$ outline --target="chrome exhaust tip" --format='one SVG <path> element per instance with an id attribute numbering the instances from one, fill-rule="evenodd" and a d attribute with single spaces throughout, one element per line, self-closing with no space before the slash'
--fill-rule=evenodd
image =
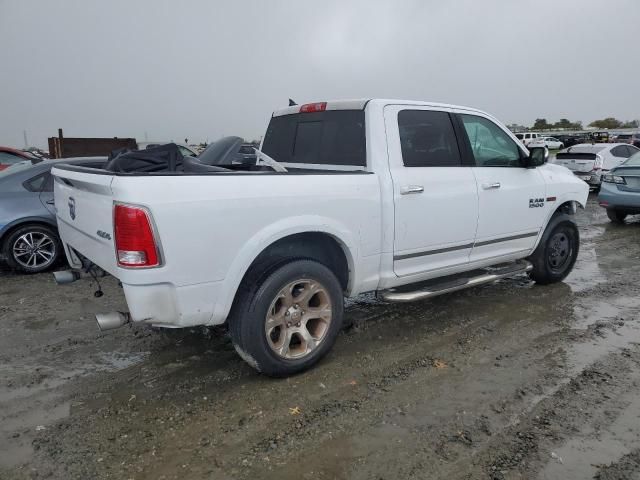
<path id="1" fill-rule="evenodd" d="M 54 279 L 58 285 L 63 285 L 72 283 L 80 279 L 81 276 L 79 272 L 72 270 L 65 270 L 63 271 L 58 271 L 53 273 Z"/>
<path id="2" fill-rule="evenodd" d="M 100 313 L 95 315 L 96 320 L 100 330 L 103 332 L 108 330 L 112 330 L 123 326 L 126 324 L 131 322 L 130 314 L 127 312 L 109 312 L 107 313 Z"/>

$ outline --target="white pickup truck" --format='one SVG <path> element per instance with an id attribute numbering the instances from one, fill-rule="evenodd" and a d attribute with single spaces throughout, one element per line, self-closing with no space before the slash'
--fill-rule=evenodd
<path id="1" fill-rule="evenodd" d="M 546 164 L 546 148 L 526 149 L 507 128 L 490 115 L 472 108 L 424 102 L 374 99 L 324 102 L 289 107 L 273 113 L 256 161 L 245 162 L 236 154 L 241 142 L 229 137 L 209 146 L 198 158 L 180 157 L 150 164 L 116 158 L 102 170 L 59 164 L 53 169 L 58 224 L 71 270 L 58 275 L 59 284 L 102 269 L 120 280 L 130 311 L 96 315 L 101 328 L 112 328 L 131 321 L 166 327 L 227 324 L 238 353 L 256 369 L 274 377 L 288 375 L 308 368 L 330 350 L 342 326 L 344 298 L 375 291 L 381 299 L 392 302 L 414 301 L 527 272 L 536 283 L 560 282 L 571 270 L 578 254 L 579 236 L 572 214 L 587 202 L 588 186 L 564 167 Z"/>

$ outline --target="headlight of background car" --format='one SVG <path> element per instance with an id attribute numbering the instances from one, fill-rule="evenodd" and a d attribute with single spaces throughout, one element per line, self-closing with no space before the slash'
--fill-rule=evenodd
<path id="1" fill-rule="evenodd" d="M 609 183 L 624 184 L 626 184 L 624 177 L 610 174 L 607 174 L 603 176 L 602 181 Z"/>

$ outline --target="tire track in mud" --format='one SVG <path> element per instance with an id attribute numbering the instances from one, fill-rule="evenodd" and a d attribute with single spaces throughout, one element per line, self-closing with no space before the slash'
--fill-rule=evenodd
<path id="1" fill-rule="evenodd" d="M 489 478 L 493 480 L 500 480 L 508 478 L 534 478 L 536 474 L 550 459 L 561 463 L 563 458 L 553 452 L 553 448 L 585 427 L 585 423 L 610 422 L 612 412 L 620 411 L 624 406 L 618 404 L 616 399 L 626 393 L 640 389 L 640 346 L 636 345 L 631 349 L 626 349 L 620 353 L 611 354 L 585 369 L 552 395 L 539 402 L 537 406 L 520 419 L 518 423 L 495 435 L 480 451 L 475 453 L 472 469 L 458 462 L 454 471 L 460 472 L 452 478 Z"/>
<path id="2" fill-rule="evenodd" d="M 128 450 L 130 458 L 151 453 L 160 438 L 153 428 L 142 428 L 136 433 L 136 426 L 171 418 L 171 433 L 177 440 L 156 451 L 157 468 L 147 461 L 140 462 L 145 474 L 137 478 L 153 478 L 155 474 L 168 473 L 167 478 L 173 478 L 170 472 L 179 472 L 182 465 L 202 465 L 214 457 L 213 470 L 221 475 L 231 470 L 235 477 L 251 476 L 254 464 L 260 469 L 264 467 L 258 459 L 270 455 L 275 462 L 284 461 L 309 443 L 316 443 L 326 437 L 351 429 L 355 431 L 362 425 L 380 422 L 391 409 L 395 412 L 403 407 L 402 401 L 394 397 L 398 390 L 406 390 L 405 384 L 418 374 L 421 381 L 432 381 L 420 374 L 439 371 L 434 364 L 436 351 L 448 357 L 453 354 L 446 349 L 454 345 L 455 357 L 447 368 L 456 371 L 456 363 L 475 362 L 465 358 L 484 348 L 509 320 L 493 321 L 481 314 L 474 320 L 464 319 L 453 326 L 448 324 L 444 334 L 437 330 L 443 326 L 437 322 L 424 328 L 420 338 L 412 339 L 413 344 L 391 357 L 382 352 L 379 358 L 366 363 L 355 386 L 345 385 L 327 395 L 314 398 L 308 394 L 299 400 L 308 400 L 310 405 L 304 407 L 302 415 L 263 423 L 247 433 L 248 422 L 231 418 L 222 418 L 212 422 L 203 411 L 228 412 L 230 405 L 236 411 L 251 411 L 251 399 L 243 398 L 244 385 L 253 380 L 252 376 L 241 375 L 226 382 L 215 382 L 216 389 L 208 394 L 213 402 L 200 405 L 195 402 L 185 410 L 180 397 L 203 393 L 203 387 L 187 388 L 195 382 L 177 381 L 173 392 L 162 392 L 163 402 L 157 403 L 153 399 L 146 405 L 112 402 L 112 406 L 93 413 L 86 411 L 85 415 L 98 431 L 110 438 L 128 437 L 126 441 L 119 441 L 118 450 Z M 100 478 L 124 476 L 131 473 L 136 461 L 126 468 L 105 470 L 106 462 L 91 465 L 82 454 L 75 457 L 66 453 L 66 462 L 71 469 Z M 65 451 L 95 451 L 116 446 L 100 445 L 101 439 L 78 439 L 66 446 Z M 449 434 L 422 442 L 437 451 L 439 444 L 448 443 L 452 437 L 466 449 L 464 434 L 455 439 L 457 431 L 452 424 Z M 213 449 L 200 444 L 203 437 L 232 436 L 232 441 L 213 444 Z M 270 402 L 270 387 L 288 382 L 267 380 L 268 385 L 257 393 L 261 401 Z M 383 322 L 378 325 L 369 324 L 364 331 L 347 338 L 376 334 Z M 504 416 L 509 410 L 507 401 L 501 401 L 493 409 Z M 321 370 L 307 373 L 311 383 L 323 378 Z M 126 374 L 126 382 L 132 382 L 140 374 L 132 370 Z M 62 453 L 57 442 L 49 454 L 55 458 Z M 164 379 L 171 384 L 181 376 L 177 372 Z M 294 405 L 294 395 L 284 398 L 284 405 Z M 551 322 L 545 326 L 550 334 L 558 328 Z M 513 358 L 514 352 L 508 353 L 501 349 L 506 354 L 496 361 Z M 430 306 L 426 310 L 442 310 L 442 306 Z M 126 390 L 118 395 L 124 399 L 130 394 Z M 177 454 L 175 460 L 168 460 L 170 453 Z M 420 353 L 415 353 L 415 345 L 422 346 Z M 211 427 L 193 429 L 193 424 Z M 488 430 L 482 424 L 474 430 Z M 524 352 L 520 352 L 521 359 L 528 361 Z M 511 285 L 505 284 L 498 289 L 509 289 Z M 125 456 L 120 453 L 110 463 Z M 540 335 L 540 341 L 544 344 L 548 340 Z M 386 347 L 394 350 L 398 345 L 392 344 Z M 106 420 L 92 418 L 97 414 Z M 174 415 L 181 410 L 187 414 Z M 519 295 L 530 295 L 526 290 Z M 197 479 L 199 473 L 191 471 Z M 480 291 L 479 297 L 488 293 Z M 206 476 L 206 469 L 199 474 Z M 534 344 L 529 350 L 537 350 Z M 430 354 L 422 353 L 426 348 Z"/>

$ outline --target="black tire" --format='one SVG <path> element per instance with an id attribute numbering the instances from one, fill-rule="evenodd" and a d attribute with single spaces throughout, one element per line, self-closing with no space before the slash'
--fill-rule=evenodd
<path id="1" fill-rule="evenodd" d="M 343 294 L 341 285 L 333 272 L 325 266 L 313 260 L 294 260 L 279 267 L 263 280 L 247 281 L 236 300 L 229 322 L 231 336 L 235 347 L 240 356 L 258 371 L 273 377 L 285 377 L 306 370 L 316 363 L 331 349 L 342 326 L 343 314 Z M 330 303 L 331 319 L 323 330 L 321 338 L 313 349 L 298 358 L 286 358 L 277 353 L 272 343 L 274 339 L 267 335 L 267 315 L 278 302 L 282 291 L 299 280 L 303 283 L 308 280 L 323 287 L 323 298 Z M 290 313 L 293 307 L 287 308 L 283 300 L 279 310 L 283 309 L 291 320 L 296 312 Z M 289 328 L 307 329 L 307 325 L 314 320 L 308 319 L 302 327 L 300 320 Z M 288 323 L 272 328 L 270 336 L 278 329 L 288 329 Z M 294 332 L 286 348 L 288 354 L 294 350 L 289 347 L 296 342 L 293 338 Z M 297 309 L 299 294 L 291 296 Z M 283 345 L 288 337 L 279 330 L 279 335 L 284 335 Z M 309 348 L 304 342 L 304 351 Z M 302 336 L 298 335 L 298 339 L 302 341 Z M 295 293 L 295 284 L 292 291 Z"/>
<path id="2" fill-rule="evenodd" d="M 528 259 L 534 267 L 529 273 L 529 277 L 539 284 L 549 284 L 562 281 L 571 271 L 576 261 L 579 250 L 579 234 L 577 226 L 571 217 L 565 214 L 555 214 L 545 230 L 538 246 L 534 252 Z"/>
<path id="3" fill-rule="evenodd" d="M 29 224 L 20 227 L 10 233 L 6 238 L 2 246 L 3 254 L 9 267 L 15 270 L 30 274 L 43 272 L 51 268 L 57 264 L 62 254 L 62 245 L 58 234 L 54 229 L 44 225 L 36 224 Z M 35 254 L 36 260 L 33 267 L 28 259 L 32 257 L 19 256 L 16 252 L 23 251 L 24 248 L 29 248 L 25 244 L 25 236 L 29 237 L 30 233 L 32 238 L 47 239 L 46 244 L 43 241 L 40 251 L 37 247 L 33 252 L 41 251 Z M 50 260 L 45 260 L 45 256 L 50 257 Z"/>
<path id="4" fill-rule="evenodd" d="M 607 208 L 606 211 L 608 217 L 612 223 L 620 224 L 624 224 L 624 220 L 626 219 L 627 215 L 626 213 L 620 211 L 613 208 Z"/>

